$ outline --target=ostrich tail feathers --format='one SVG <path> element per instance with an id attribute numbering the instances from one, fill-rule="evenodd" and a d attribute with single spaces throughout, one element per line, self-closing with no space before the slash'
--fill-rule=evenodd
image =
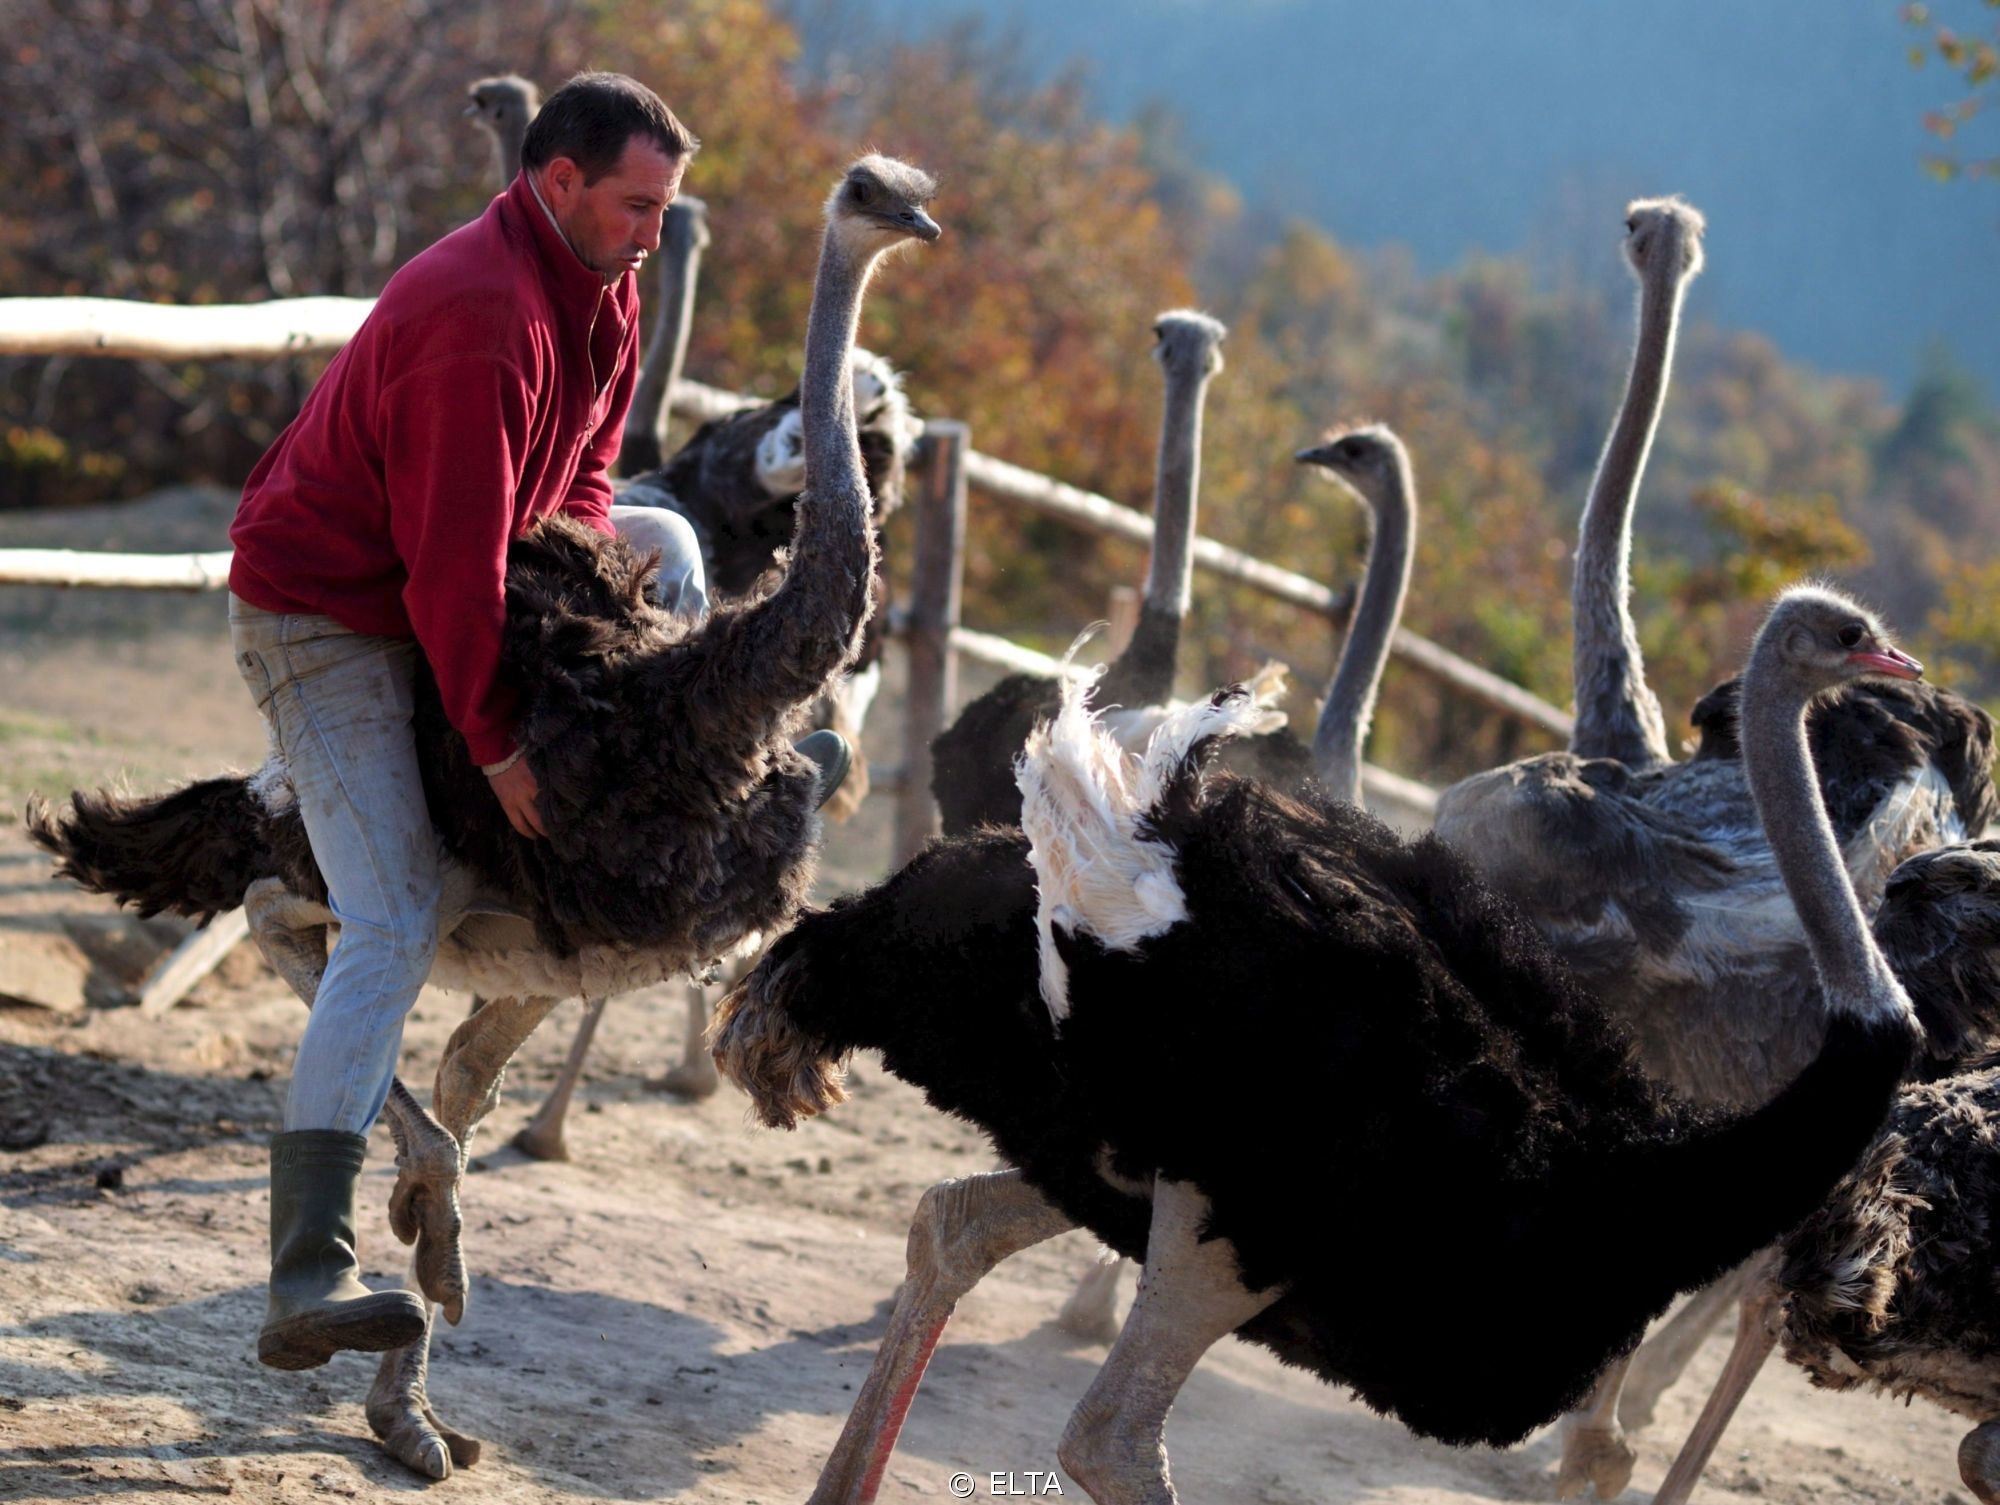
<path id="1" fill-rule="evenodd" d="M 25 821 L 32 841 L 58 858 L 57 873 L 91 891 L 106 894 L 148 916 L 164 911 L 204 920 L 241 904 L 249 883 L 274 871 L 261 828 L 258 787 L 246 776 L 232 775 L 199 781 L 160 797 L 132 797 L 105 791 L 72 793 L 68 809 L 52 810 L 38 799 L 29 802 Z"/>
<path id="2" fill-rule="evenodd" d="M 1152 833 L 1152 818 L 1166 803 L 1199 804 L 1207 753 L 1218 739 L 1268 729 L 1273 711 L 1245 685 L 1231 685 L 1206 701 L 1174 711 L 1162 720 L 1137 758 L 1123 750 L 1086 706 L 1094 676 L 1064 680 L 1057 717 L 1033 731 L 1015 768 L 1023 799 L 1022 823 L 1037 878 L 1041 992 L 1054 1020 L 1064 1020 L 1069 1010 L 1067 968 L 1056 946 L 1055 929 L 1088 933 L 1110 950 L 1129 950 L 1188 918 L 1172 847 Z"/>

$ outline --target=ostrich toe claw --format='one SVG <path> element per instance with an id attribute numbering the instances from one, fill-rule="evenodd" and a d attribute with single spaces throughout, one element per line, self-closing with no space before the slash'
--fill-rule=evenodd
<path id="1" fill-rule="evenodd" d="M 379 1401 L 372 1396 L 367 1411 L 370 1426 L 386 1452 L 416 1472 L 434 1480 L 447 1479 L 456 1468 L 469 1468 L 479 1461 L 483 1444 L 443 1424 L 428 1403 L 417 1397 L 400 1395 Z"/>

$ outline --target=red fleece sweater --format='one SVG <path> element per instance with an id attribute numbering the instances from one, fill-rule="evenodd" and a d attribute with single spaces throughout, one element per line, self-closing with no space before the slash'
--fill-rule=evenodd
<path id="1" fill-rule="evenodd" d="M 514 696 L 498 679 L 506 550 L 510 541 L 559 508 L 608 533 L 609 475 L 637 378 L 638 293 L 630 271 L 608 285 L 570 250 L 521 175 L 479 218 L 420 253 L 394 275 L 354 338 L 338 353 L 296 417 L 249 476 L 232 530 L 231 592 L 266 611 L 329 615 L 356 632 L 417 639 L 436 676 L 447 714 L 481 765 L 502 761 L 513 751 Z"/>

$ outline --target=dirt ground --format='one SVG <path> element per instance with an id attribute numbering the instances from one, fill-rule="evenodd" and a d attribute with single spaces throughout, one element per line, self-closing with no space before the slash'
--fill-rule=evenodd
<path id="1" fill-rule="evenodd" d="M 561 1063 L 576 1012 L 566 1004 L 522 1054 L 480 1139 L 465 1199 L 474 1284 L 464 1322 L 437 1342 L 430 1391 L 443 1418 L 488 1443 L 478 1467 L 431 1486 L 376 1451 L 360 1409 L 373 1364 L 352 1354 L 300 1376 L 260 1368 L 251 1344 L 262 1303 L 266 1154 L 302 1012 L 247 946 L 168 1017 L 149 1022 L 120 1001 L 166 934 L 105 918 L 102 906 L 53 884 L 17 821 L 24 795 L 125 776 L 140 787 L 258 759 L 262 735 L 226 650 L 221 599 L 0 590 L 0 965 L 73 947 L 92 962 L 79 997 L 59 1009 L 0 1003 L 0 1499 L 144 1502 L 202 1498 L 400 1500 L 423 1492 L 502 1505 L 618 1500 L 778 1503 L 805 1498 L 874 1351 L 901 1268 L 907 1217 L 924 1186 L 992 1164 L 981 1136 L 933 1112 L 871 1059 L 857 1061 L 852 1102 L 790 1135 L 753 1128 L 733 1090 L 693 1103 L 648 1087 L 681 1052 L 683 1007 L 670 987 L 619 999 L 609 1007 L 570 1128 L 571 1164 L 537 1164 L 507 1146 Z M 1231 1340 L 1210 1354 L 1183 1393 L 1169 1427 L 1176 1483 L 1187 1501 L 1449 1503 L 1550 1498 L 1556 1442 L 1550 1433 L 1506 1454 L 1428 1446 L 1339 1393 Z M 948 1501 L 950 1475 L 968 1471 L 982 1500 L 1010 1470 L 1015 1497 L 1084 1498 L 1066 1477 L 1043 1483 L 1067 1411 L 1088 1383 L 1103 1349 L 1064 1338 L 1049 1321 L 1094 1250 L 1071 1234 L 1004 1264 L 962 1304 L 916 1403 L 882 1492 L 884 1502 Z M 1697 1500 L 1966 1502 L 1952 1459 L 1965 1424 L 1928 1408 L 1815 1392 L 1777 1363 L 1762 1375 L 1697 1494 Z M 188 490 L 109 513 L 0 517 L 0 544 L 169 550 L 217 546 L 232 498 Z M 1727 1333 L 1713 1337 L 1648 1434 L 1629 1501 L 1650 1495 L 1726 1351 Z M 868 882 L 887 862 L 887 801 L 878 796 L 828 844 L 827 891 Z M 403 1253 L 385 1228 L 393 1149 L 378 1130 L 364 1187 L 363 1257 L 372 1280 L 397 1279 Z M 424 1084 L 464 999 L 427 992 L 406 1034 L 405 1075 Z M 873 752 L 895 761 L 893 686 L 870 729 Z M 1618 1248 L 1578 1248 L 1578 1279 L 1613 1278 Z"/>

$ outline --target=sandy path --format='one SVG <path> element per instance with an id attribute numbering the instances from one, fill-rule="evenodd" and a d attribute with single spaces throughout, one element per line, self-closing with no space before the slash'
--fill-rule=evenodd
<path id="1" fill-rule="evenodd" d="M 907 1215 L 925 1185 L 991 1165 L 983 1140 L 862 1059 L 851 1103 L 789 1135 L 753 1129 L 733 1092 L 693 1105 L 646 1088 L 680 1050 L 681 1000 L 665 988 L 619 1000 L 608 1010 L 570 1134 L 574 1164 L 538 1165 L 505 1146 L 555 1073 L 576 1014 L 567 1004 L 515 1064 L 466 1193 L 469 1253 L 477 1274 L 465 1322 L 440 1338 L 431 1389 L 442 1415 L 490 1444 L 479 1466 L 438 1487 L 415 1479 L 374 1449 L 359 1407 L 373 1366 L 354 1355 L 302 1376 L 261 1369 L 251 1342 L 262 1309 L 265 1147 L 300 1018 L 297 1003 L 245 952 L 162 1021 L 110 1006 L 68 1016 L 0 1006 L 0 1146 L 0 1186 L 0 1500 L 401 1499 L 423 1492 L 504 1505 L 611 1500 L 774 1502 L 804 1499 L 870 1358 L 901 1268 Z M 131 772 L 140 784 L 257 758 L 262 740 L 219 633 L 220 603 L 14 592 L 0 608 L 0 948 L 46 911 L 89 908 L 51 885 L 11 815 L 24 791 Z M 1555 1444 L 1547 1434 L 1508 1454 L 1431 1447 L 1254 1349 L 1229 1341 L 1208 1358 L 1185 1391 L 1170 1426 L 1176 1480 L 1187 1501 L 1403 1503 L 1548 1499 Z M 945 1501 L 951 1473 L 1015 1471 L 1017 1491 L 1054 1464 L 1054 1442 L 1102 1351 L 1064 1339 L 1047 1324 L 1092 1249 L 1072 1234 L 1010 1261 L 964 1302 L 918 1399 L 882 1495 L 884 1502 Z M 1697 1500 L 1963 1502 L 1952 1455 L 1964 1425 L 1931 1409 L 1811 1392 L 1793 1371 L 1773 1365 L 1752 1392 Z M 1646 1438 L 1632 1500 L 1647 1498 L 1727 1346 L 1713 1338 Z M 124 547 L 202 547 L 223 504 L 197 496 L 125 521 Z M 886 861 L 885 802 L 878 799 L 828 847 L 828 884 L 864 882 Z M 364 1192 L 363 1253 L 372 1277 L 396 1279 L 402 1255 L 382 1220 L 392 1150 L 379 1131 Z M 406 1035 L 408 1075 L 425 1081 L 463 1000 L 427 993 Z M 77 522 L 1 519 L 0 543 L 43 543 L 77 533 Z M 886 696 L 876 752 L 893 760 L 894 701 Z"/>

